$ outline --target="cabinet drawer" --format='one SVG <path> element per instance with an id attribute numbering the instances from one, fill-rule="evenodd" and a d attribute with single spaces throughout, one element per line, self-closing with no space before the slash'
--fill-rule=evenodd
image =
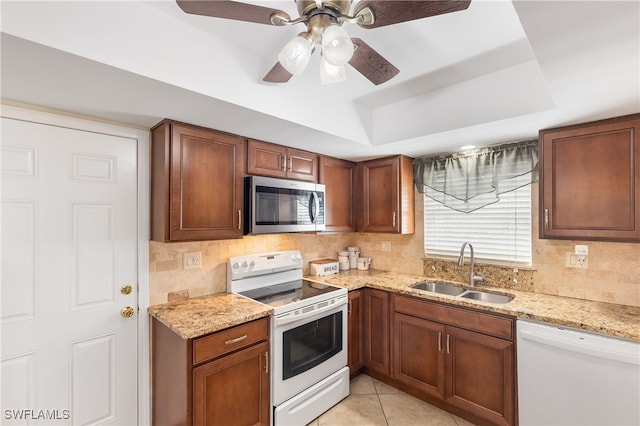
<path id="1" fill-rule="evenodd" d="M 401 296 L 394 296 L 393 301 L 393 308 L 395 312 L 399 312 L 417 317 L 457 326 L 469 330 L 471 330 L 511 340 L 513 339 L 513 319 L 501 317 L 491 314 L 477 312 L 461 308 L 448 306 L 419 299 Z"/>
<path id="2" fill-rule="evenodd" d="M 193 345 L 193 364 L 197 364 L 204 361 L 209 360 L 251 345 L 262 340 L 267 340 L 269 333 L 269 318 L 265 318 L 245 324 L 212 334 L 212 335 L 194 340 Z"/>

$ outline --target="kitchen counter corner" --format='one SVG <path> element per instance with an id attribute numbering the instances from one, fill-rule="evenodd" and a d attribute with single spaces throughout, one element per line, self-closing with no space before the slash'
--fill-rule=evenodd
<path id="1" fill-rule="evenodd" d="M 235 294 L 222 293 L 218 294 L 169 303 L 151 306 L 148 310 L 149 314 L 168 327 L 182 338 L 186 340 L 198 337 L 254 320 L 272 315 L 272 308 Z"/>

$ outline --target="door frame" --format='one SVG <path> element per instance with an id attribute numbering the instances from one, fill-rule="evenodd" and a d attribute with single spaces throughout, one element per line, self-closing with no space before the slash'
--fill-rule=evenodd
<path id="1" fill-rule="evenodd" d="M 150 388 L 149 321 L 148 315 L 149 293 L 149 207 L 150 198 L 149 189 L 150 182 L 149 172 L 150 168 L 149 145 L 150 136 L 148 128 L 128 126 L 124 124 L 93 117 L 40 107 L 33 105 L 15 103 L 0 99 L 0 117 L 72 129 L 128 138 L 137 141 L 137 219 L 138 235 L 137 239 L 138 297 L 138 313 L 137 317 L 138 341 L 137 369 L 138 373 L 138 410 L 137 421 L 138 425 L 145 425 L 150 424 Z"/>

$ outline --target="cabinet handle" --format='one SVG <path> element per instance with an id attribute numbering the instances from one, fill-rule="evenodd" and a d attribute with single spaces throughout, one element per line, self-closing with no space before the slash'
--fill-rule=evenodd
<path id="1" fill-rule="evenodd" d="M 287 168 L 286 166 L 287 156 L 285 155 L 283 156 L 282 165 L 282 170 L 286 172 L 286 168 Z"/>
<path id="2" fill-rule="evenodd" d="M 450 354 L 450 336 L 451 335 L 447 334 L 446 339 L 446 348 L 447 354 Z"/>
<path id="3" fill-rule="evenodd" d="M 269 355 L 268 351 L 265 351 L 265 373 L 268 374 L 269 372 Z"/>
<path id="4" fill-rule="evenodd" d="M 292 156 L 289 156 L 289 172 L 292 173 Z"/>
<path id="5" fill-rule="evenodd" d="M 240 210 L 238 210 L 238 230 L 241 231 L 242 229 L 242 211 Z"/>
<path id="6" fill-rule="evenodd" d="M 549 227 L 549 210 L 545 208 L 544 211 L 544 225 L 545 229 L 548 229 Z"/>
<path id="7" fill-rule="evenodd" d="M 438 332 L 438 350 L 439 352 L 442 351 L 442 333 L 440 332 Z"/>
<path id="8" fill-rule="evenodd" d="M 225 341 L 225 345 L 230 345 L 241 341 L 247 338 L 248 336 L 246 335 L 244 335 L 237 338 L 233 339 L 232 339 Z"/>
<path id="9" fill-rule="evenodd" d="M 393 212 L 392 223 L 392 225 L 395 229 L 396 225 L 396 212 Z"/>

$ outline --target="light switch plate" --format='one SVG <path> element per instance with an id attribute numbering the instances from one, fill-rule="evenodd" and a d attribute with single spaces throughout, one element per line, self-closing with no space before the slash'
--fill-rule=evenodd
<path id="1" fill-rule="evenodd" d="M 588 246 L 586 245 L 575 245 L 575 254 L 577 255 L 581 255 L 585 256 L 588 255 Z"/>

